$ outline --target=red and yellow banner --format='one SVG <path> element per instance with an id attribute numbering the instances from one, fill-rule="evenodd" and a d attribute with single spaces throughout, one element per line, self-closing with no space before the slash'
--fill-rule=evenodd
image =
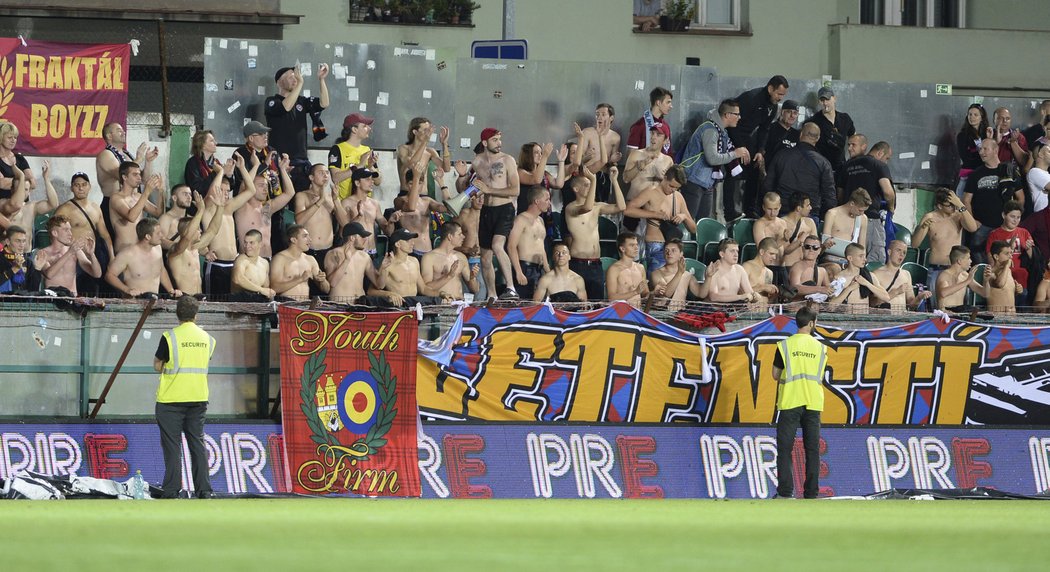
<path id="1" fill-rule="evenodd" d="M 418 465 L 416 388 L 415 384 L 418 324 L 412 313 L 351 313 L 314 311 L 281 306 L 279 310 L 282 411 L 285 448 L 292 492 L 311 494 L 360 494 L 372 496 L 421 496 Z"/>
<path id="2" fill-rule="evenodd" d="M 108 123 L 126 124 L 127 112 L 129 60 L 130 46 L 126 44 L 76 44 L 31 41 L 24 45 L 18 38 L 0 38 L 0 121 L 10 121 L 18 127 L 20 134 L 17 151 L 27 155 L 94 155 L 104 148 L 101 129 Z"/>

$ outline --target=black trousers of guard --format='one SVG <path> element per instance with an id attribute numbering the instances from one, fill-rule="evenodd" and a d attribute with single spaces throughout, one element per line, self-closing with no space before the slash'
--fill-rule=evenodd
<path id="1" fill-rule="evenodd" d="M 778 478 L 777 493 L 779 497 L 792 498 L 794 481 L 792 451 L 797 430 L 801 425 L 803 437 L 803 446 L 805 454 L 805 481 L 802 495 L 808 499 L 817 498 L 819 490 L 819 469 L 820 411 L 809 410 L 803 406 L 791 409 L 781 410 L 777 422 L 777 468 Z"/>
<path id="2" fill-rule="evenodd" d="M 190 456 L 192 481 L 196 494 L 212 491 L 209 479 L 207 453 L 204 442 L 204 423 L 208 402 L 162 403 L 157 402 L 155 410 L 156 418 L 160 431 L 161 443 L 165 467 L 162 489 L 164 498 L 177 498 L 181 489 L 182 447 L 182 436 L 185 434 Z"/>

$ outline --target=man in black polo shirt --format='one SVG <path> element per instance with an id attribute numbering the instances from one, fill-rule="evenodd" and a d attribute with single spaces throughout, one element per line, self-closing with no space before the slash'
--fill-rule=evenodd
<path id="1" fill-rule="evenodd" d="M 845 163 L 845 152 L 849 138 L 857 132 L 849 114 L 837 110 L 837 99 L 833 90 L 828 87 L 821 87 L 818 91 L 818 99 L 820 103 L 821 110 L 809 118 L 805 123 L 813 123 L 820 128 L 820 137 L 816 147 L 817 151 L 830 162 L 834 170 L 838 172 Z"/>
<path id="2" fill-rule="evenodd" d="M 267 98 L 264 108 L 267 124 L 272 130 L 269 143 L 282 154 L 287 154 L 291 159 L 293 168 L 292 175 L 293 181 L 306 180 L 311 166 L 307 153 L 307 117 L 313 115 L 317 125 L 320 112 L 329 106 L 329 95 L 326 81 L 329 71 L 327 64 L 319 64 L 318 69 L 318 76 L 320 87 L 320 97 L 305 97 L 301 95 L 304 85 L 303 77 L 299 66 L 280 68 L 274 75 L 278 94 Z M 297 188 L 302 188 L 296 181 Z"/>
<path id="3" fill-rule="evenodd" d="M 868 154 L 860 155 L 848 161 L 840 172 L 838 184 L 840 196 L 845 197 L 860 187 L 867 191 L 872 201 L 864 213 L 869 220 L 865 244 L 867 252 L 867 260 L 885 263 L 887 242 L 886 223 L 892 224 L 892 215 L 895 209 L 895 194 L 892 185 L 888 163 L 893 151 L 887 142 L 881 141 L 872 146 Z M 883 220 L 880 211 L 885 210 L 887 218 Z"/>

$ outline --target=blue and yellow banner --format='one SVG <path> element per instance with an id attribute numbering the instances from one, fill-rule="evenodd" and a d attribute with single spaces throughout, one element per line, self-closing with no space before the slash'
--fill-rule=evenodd
<path id="1" fill-rule="evenodd" d="M 461 331 L 446 365 L 419 359 L 417 396 L 421 413 L 438 419 L 533 422 L 642 423 L 694 422 L 703 423 L 770 423 L 774 420 L 777 385 L 771 374 L 777 342 L 796 332 L 793 318 L 779 315 L 738 331 L 710 338 L 681 330 L 621 303 L 588 313 L 567 313 L 545 306 L 511 309 L 466 307 L 453 329 Z M 829 347 L 824 422 L 859 425 L 1045 424 L 1050 420 L 1050 328 L 1012 328 L 933 319 L 883 329 L 853 330 L 817 327 L 818 338 Z"/>

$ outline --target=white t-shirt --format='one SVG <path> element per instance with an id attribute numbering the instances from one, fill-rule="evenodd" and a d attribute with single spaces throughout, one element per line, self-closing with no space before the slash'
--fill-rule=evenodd
<path id="1" fill-rule="evenodd" d="M 1047 207 L 1049 202 L 1046 190 L 1047 185 L 1050 184 L 1050 173 L 1046 170 L 1033 167 L 1028 173 L 1027 178 L 1029 192 L 1029 196 L 1032 202 L 1033 212 L 1037 212 L 1042 210 Z"/>

